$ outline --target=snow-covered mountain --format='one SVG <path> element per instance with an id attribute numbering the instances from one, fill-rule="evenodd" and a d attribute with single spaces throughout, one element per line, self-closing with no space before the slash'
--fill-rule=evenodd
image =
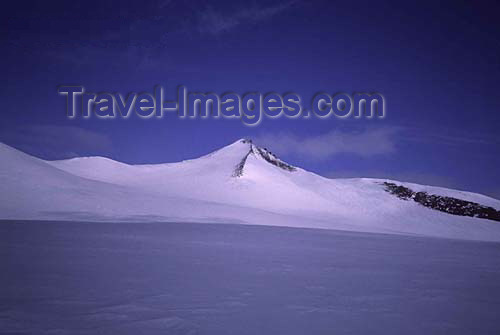
<path id="1" fill-rule="evenodd" d="M 57 161 L 46 161 L 33 157 L 0 143 L 0 219 L 120 221 L 165 221 L 239 223 L 337 229 L 360 231 L 411 234 L 457 238 L 500 241 L 500 201 L 483 195 L 442 188 L 378 179 L 329 179 L 290 165 L 279 159 L 267 149 L 257 147 L 249 140 L 240 140 L 206 156 L 177 163 L 150 165 L 129 165 L 101 157 L 88 157 Z"/>

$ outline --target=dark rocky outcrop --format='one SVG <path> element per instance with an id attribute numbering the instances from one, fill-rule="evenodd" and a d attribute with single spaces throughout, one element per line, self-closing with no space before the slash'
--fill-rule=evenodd
<path id="1" fill-rule="evenodd" d="M 416 192 L 406 187 L 394 183 L 384 182 L 385 190 L 403 200 L 412 200 L 426 207 L 454 215 L 474 217 L 492 220 L 495 221 L 500 221 L 500 212 L 493 208 L 473 202 L 451 197 L 429 194 L 426 192 Z"/>
<path id="2" fill-rule="evenodd" d="M 247 159 L 249 154 L 253 153 L 252 149 L 250 149 L 250 150 L 235 167 L 232 177 L 241 177 L 243 174 L 243 170 Z"/>
<path id="3" fill-rule="evenodd" d="M 271 152 L 265 148 L 259 148 L 255 147 L 259 155 L 263 158 L 269 163 L 278 167 L 285 170 L 292 172 L 296 170 L 296 168 L 284 162 L 278 158 Z"/>

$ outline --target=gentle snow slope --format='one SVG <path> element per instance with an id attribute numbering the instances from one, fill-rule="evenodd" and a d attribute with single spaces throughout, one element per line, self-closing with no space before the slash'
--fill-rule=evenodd
<path id="1" fill-rule="evenodd" d="M 152 165 L 129 165 L 100 157 L 77 158 L 68 160 L 48 162 L 29 156 L 0 143 L 0 190 L 3 194 L 0 206 L 0 218 L 9 219 L 120 220 L 217 222 L 235 222 L 255 224 L 278 225 L 400 233 L 488 240 L 500 240 L 500 223 L 483 219 L 451 215 L 424 207 L 412 201 L 404 201 L 386 192 L 382 184 L 386 180 L 366 179 L 328 179 L 298 168 L 292 171 L 275 166 L 283 163 L 246 140 L 240 140 L 215 152 L 197 159 L 176 163 Z M 416 190 L 463 199 L 500 209 L 500 201 L 478 194 L 405 183 L 394 182 Z M 242 169 L 239 174 L 235 171 L 239 165 Z"/>
<path id="2" fill-rule="evenodd" d="M 121 223 L 23 222 L 0 225 L 0 249 L 3 257 L 0 263 L 0 334 L 73 335 L 337 335 L 367 334 L 372 335 L 443 335 L 500 334 L 498 318 L 500 302 L 500 244 L 496 243 L 280 227 L 191 223 Z"/>

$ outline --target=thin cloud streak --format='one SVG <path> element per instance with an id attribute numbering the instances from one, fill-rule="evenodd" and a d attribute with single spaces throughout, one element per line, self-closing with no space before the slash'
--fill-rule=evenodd
<path id="1" fill-rule="evenodd" d="M 393 127 L 385 127 L 381 128 L 367 129 L 360 131 L 351 131 L 333 130 L 327 133 L 319 135 L 307 137 L 299 137 L 289 133 L 267 134 L 255 137 L 255 141 L 258 145 L 270 147 L 274 151 L 282 155 L 291 155 L 309 159 L 321 160 L 326 159 L 338 154 L 345 153 L 349 153 L 361 156 L 368 157 L 378 155 L 390 154 L 396 152 L 396 135 L 400 129 Z"/>
<path id="2" fill-rule="evenodd" d="M 255 23 L 272 17 L 288 9 L 298 1 L 290 1 L 285 3 L 269 7 L 247 7 L 234 11 L 230 14 L 208 7 L 199 14 L 199 19 L 197 29 L 200 33 L 204 33 L 216 35 L 230 30 L 244 23 Z"/>

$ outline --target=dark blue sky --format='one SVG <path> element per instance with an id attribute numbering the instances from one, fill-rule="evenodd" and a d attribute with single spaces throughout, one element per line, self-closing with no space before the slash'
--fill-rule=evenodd
<path id="1" fill-rule="evenodd" d="M 202 155 L 242 137 L 250 137 L 281 155 L 284 160 L 326 176 L 339 177 L 385 177 L 481 192 L 500 198 L 500 96 L 500 26 L 495 2 L 434 2 L 414 4 L 367 2 L 297 1 L 231 1 L 75 2 L 45 3 L 16 2 L 3 9 L 2 20 L 0 141 L 43 158 L 54 159 L 80 155 L 102 155 L 130 163 L 173 162 Z M 152 91 L 155 84 L 164 85 L 168 96 L 174 98 L 176 86 L 183 84 L 191 91 L 236 92 L 298 92 L 307 103 L 316 92 L 382 92 L 386 98 L 387 116 L 384 120 L 295 119 L 265 119 L 257 127 L 248 127 L 238 120 L 179 120 L 174 114 L 162 119 L 68 120 L 65 113 L 65 99 L 57 94 L 57 85 L 79 84 L 94 92 Z"/>

